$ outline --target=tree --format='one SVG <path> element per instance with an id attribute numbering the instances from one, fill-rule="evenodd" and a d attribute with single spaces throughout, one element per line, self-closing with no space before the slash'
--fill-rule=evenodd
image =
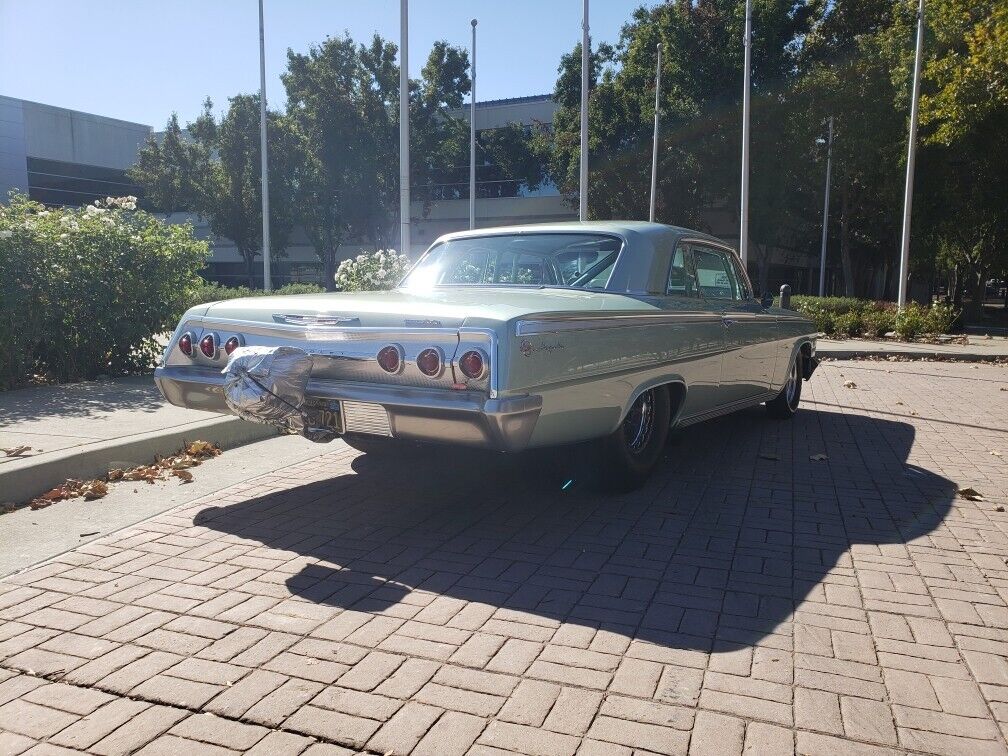
<path id="1" fill-rule="evenodd" d="M 209 165 L 206 153 L 185 136 L 179 124 L 177 115 L 173 113 L 168 120 L 164 133 L 159 139 L 152 134 L 138 153 L 137 162 L 129 171 L 130 177 L 143 188 L 142 206 L 152 211 L 165 213 L 168 220 L 174 212 L 198 212 L 201 191 L 206 182 Z"/>
<path id="2" fill-rule="evenodd" d="M 214 117 L 212 101 L 206 99 L 202 114 L 182 132 L 174 115 L 169 119 L 164 136 L 160 141 L 152 137 L 140 152 L 137 164 L 130 174 L 144 189 L 145 203 L 170 215 L 175 212 L 194 212 L 207 220 L 214 235 L 231 239 L 245 263 L 248 286 L 254 286 L 254 260 L 261 255 L 262 237 L 260 111 L 258 95 L 238 95 L 229 99 L 229 108 L 219 121 Z M 291 123 L 275 112 L 267 112 L 269 169 L 271 253 L 282 256 L 294 224 L 293 201 L 296 163 L 300 154 L 298 134 Z"/>

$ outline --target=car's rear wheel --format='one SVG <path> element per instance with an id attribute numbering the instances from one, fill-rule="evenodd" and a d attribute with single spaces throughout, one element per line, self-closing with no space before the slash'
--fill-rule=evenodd
<path id="1" fill-rule="evenodd" d="M 789 370 L 787 381 L 778 396 L 766 403 L 767 410 L 771 417 L 782 419 L 787 419 L 793 416 L 797 410 L 800 402 L 803 376 L 802 365 L 802 354 L 797 353 Z"/>
<path id="2" fill-rule="evenodd" d="M 668 390 L 664 385 L 646 390 L 635 400 L 618 428 L 600 443 L 602 484 L 609 490 L 631 490 L 640 486 L 646 481 L 662 455 L 669 431 L 670 415 L 670 400 Z"/>

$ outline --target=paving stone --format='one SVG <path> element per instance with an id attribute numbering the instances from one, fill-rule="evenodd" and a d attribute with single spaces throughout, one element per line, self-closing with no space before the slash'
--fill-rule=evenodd
<path id="1" fill-rule="evenodd" d="M 480 717 L 459 712 L 445 711 L 419 742 L 412 752 L 416 756 L 461 756 L 466 753 L 486 727 L 487 721 Z"/>
<path id="2" fill-rule="evenodd" d="M 689 744 L 689 756 L 729 756 L 742 753 L 745 734 L 745 722 L 739 719 L 707 711 L 698 711 L 695 717 Z"/>
<path id="3" fill-rule="evenodd" d="M 91 714 L 83 717 L 52 737 L 49 742 L 58 745 L 81 750 L 85 750 L 112 733 L 124 724 L 130 721 L 151 705 L 147 703 L 124 698 L 116 698 Z"/>
<path id="4" fill-rule="evenodd" d="M 440 708 L 415 702 L 407 702 L 386 722 L 378 730 L 367 743 L 369 748 L 382 753 L 410 753 L 425 735 L 443 712 Z"/>

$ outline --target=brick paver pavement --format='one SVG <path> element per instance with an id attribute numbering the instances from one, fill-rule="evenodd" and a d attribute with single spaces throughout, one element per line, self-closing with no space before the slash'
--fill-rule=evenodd
<path id="1" fill-rule="evenodd" d="M 375 460 L 335 444 L 332 454 L 232 488 L 105 538 L 0 583 L 0 753 L 291 753 L 555 754 L 706 753 L 1004 753 L 1008 719 L 1008 487 L 1008 374 L 1004 367 L 932 363 L 826 362 L 806 389 L 804 408 L 792 423 L 771 422 L 756 410 L 686 430 L 669 447 L 664 467 L 645 490 L 619 497 L 537 480 L 526 462 L 481 458 L 446 450 L 432 457 Z M 987 498 L 976 503 L 956 496 L 956 487 L 973 487 Z"/>

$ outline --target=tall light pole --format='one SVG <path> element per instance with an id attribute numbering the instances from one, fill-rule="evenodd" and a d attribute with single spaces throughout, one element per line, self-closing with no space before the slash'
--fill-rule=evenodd
<path id="1" fill-rule="evenodd" d="M 661 59 L 662 45 L 658 42 L 657 49 L 656 73 L 653 148 L 651 172 L 651 184 L 649 218 L 650 222 L 655 222 L 656 216 L 656 202 L 657 172 L 659 141 L 659 131 L 660 115 L 659 117 L 661 82 Z"/>
<path id="2" fill-rule="evenodd" d="M 408 0 L 400 0 L 400 61 L 399 160 L 400 202 L 400 253 L 410 255 L 410 169 L 409 146 L 409 82 L 408 59 Z"/>
<path id="3" fill-rule="evenodd" d="M 579 221 L 586 221 L 588 217 L 588 107 L 590 55 L 589 28 L 589 0 L 583 0 L 582 46 L 581 67 L 581 103 L 580 114 L 581 118 L 579 184 Z"/>
<path id="4" fill-rule="evenodd" d="M 901 310 L 906 305 L 908 282 L 909 252 L 911 227 L 911 215 L 915 162 L 916 140 L 918 125 L 918 106 L 924 30 L 924 0 L 919 0 L 917 24 L 916 46 L 913 79 L 909 135 L 902 233 L 900 275 L 898 293 L 898 306 Z"/>
<path id="5" fill-rule="evenodd" d="M 476 93 L 476 35 L 477 19 L 471 19 L 472 33 L 471 62 L 471 94 L 470 117 L 470 157 L 469 206 L 469 229 L 475 229 L 476 185 L 476 125 L 475 121 Z"/>
<path id="6" fill-rule="evenodd" d="M 263 281 L 265 291 L 271 291 L 271 265 L 270 242 L 269 210 L 268 171 L 266 83 L 264 42 L 264 21 L 263 0 L 259 0 L 259 35 L 260 57 L 260 130 L 261 152 L 261 182 Z"/>
<path id="7" fill-rule="evenodd" d="M 743 108 L 742 139 L 742 163 L 740 229 L 740 237 L 739 252 L 743 265 L 747 265 L 748 251 L 749 180 L 750 102 L 751 33 L 752 29 L 752 15 L 751 0 L 746 0 L 745 9 L 744 75 Z"/>
<path id="8" fill-rule="evenodd" d="M 826 177 L 822 229 L 821 252 L 819 283 L 819 297 L 825 296 L 825 279 L 827 244 L 829 207 L 831 176 L 831 158 L 833 139 L 833 115 L 828 118 L 828 131 Z"/>

